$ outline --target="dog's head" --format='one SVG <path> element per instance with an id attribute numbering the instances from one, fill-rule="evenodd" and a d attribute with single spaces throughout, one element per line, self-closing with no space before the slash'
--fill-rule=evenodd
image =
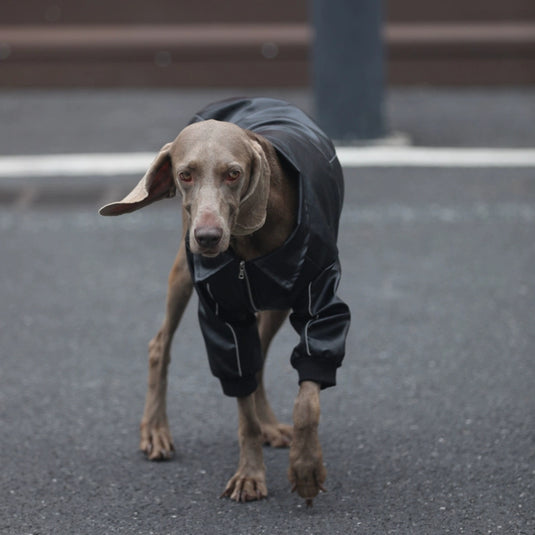
<path id="1" fill-rule="evenodd" d="M 164 146 L 140 182 L 122 201 L 106 205 L 99 211 L 103 215 L 118 215 L 136 210 L 163 198 L 175 196 L 177 188 L 182 196 L 182 202 L 189 224 L 189 241 L 191 252 L 214 257 L 228 248 L 231 235 L 248 235 L 261 228 L 265 222 L 270 180 L 270 172 L 265 153 L 253 134 L 231 123 L 210 120 L 191 124 L 182 131 L 174 141 Z"/>

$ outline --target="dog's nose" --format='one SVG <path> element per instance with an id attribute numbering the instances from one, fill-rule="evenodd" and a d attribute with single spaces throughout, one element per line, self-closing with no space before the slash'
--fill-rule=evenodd
<path id="1" fill-rule="evenodd" d="M 199 245 L 203 248 L 210 249 L 215 247 L 220 241 L 222 237 L 223 232 L 221 228 L 217 227 L 200 227 L 194 230 L 194 235 L 195 239 Z"/>

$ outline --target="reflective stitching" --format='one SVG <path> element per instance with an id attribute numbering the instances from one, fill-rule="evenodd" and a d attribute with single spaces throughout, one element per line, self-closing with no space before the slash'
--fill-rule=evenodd
<path id="1" fill-rule="evenodd" d="M 241 378 L 243 376 L 242 371 L 240 359 L 240 356 L 238 343 L 237 336 L 232 326 L 227 322 L 224 323 L 227 325 L 231 332 L 233 336 L 234 341 L 236 350 L 236 358 L 238 373 Z"/>
<path id="2" fill-rule="evenodd" d="M 215 305 L 215 312 L 216 316 L 219 316 L 219 305 L 217 301 L 215 299 L 212 293 L 209 282 L 208 284 L 207 282 L 206 287 L 207 291 L 212 300 L 214 301 Z"/>
<path id="3" fill-rule="evenodd" d="M 309 301 L 308 308 L 309 316 L 311 317 L 313 316 L 312 309 L 312 294 L 311 290 L 312 282 L 310 282 L 308 286 L 308 295 Z"/>
<path id="4" fill-rule="evenodd" d="M 309 345 L 308 336 L 308 330 L 310 323 L 314 320 L 310 319 L 307 323 L 306 322 L 304 335 L 305 339 L 305 346 L 306 352 L 309 357 L 312 356 L 311 353 Z"/>
<path id="5" fill-rule="evenodd" d="M 308 337 L 308 330 L 309 326 L 313 320 L 312 303 L 312 293 L 311 289 L 312 283 L 311 281 L 308 286 L 308 298 L 309 302 L 308 305 L 308 312 L 311 319 L 306 323 L 304 332 L 305 344 L 306 352 L 309 357 L 311 354 Z"/>

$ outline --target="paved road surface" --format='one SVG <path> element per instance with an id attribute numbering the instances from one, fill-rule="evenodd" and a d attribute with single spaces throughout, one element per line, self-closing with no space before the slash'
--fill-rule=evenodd
<path id="1" fill-rule="evenodd" d="M 101 199 L 108 194 L 99 182 L 89 182 L 60 199 L 43 191 L 39 202 L 20 203 L 19 195 L 4 197 L 0 212 L 1 262 L 0 295 L 1 358 L 0 363 L 0 532 L 8 534 L 103 533 L 142 534 L 188 533 L 419 534 L 456 533 L 531 534 L 535 533 L 535 396 L 535 327 L 535 182 L 533 169 L 402 169 L 349 169 L 340 244 L 344 273 L 341 293 L 353 309 L 353 323 L 338 386 L 322 393 L 321 438 L 328 470 L 327 490 L 308 510 L 286 482 L 287 451 L 265 449 L 270 497 L 263 502 L 239 505 L 218 498 L 237 461 L 235 401 L 222 396 L 218 382 L 210 376 L 192 305 L 177 335 L 169 384 L 169 417 L 178 450 L 174 461 L 148 464 L 136 450 L 138 421 L 142 411 L 146 377 L 146 344 L 161 322 L 167 273 L 178 245 L 180 216 L 173 200 L 118 219 L 101 218 L 95 214 Z M 269 364 L 268 386 L 277 414 L 289 421 L 297 379 L 287 360 L 296 336 L 286 327 L 275 341 Z"/>

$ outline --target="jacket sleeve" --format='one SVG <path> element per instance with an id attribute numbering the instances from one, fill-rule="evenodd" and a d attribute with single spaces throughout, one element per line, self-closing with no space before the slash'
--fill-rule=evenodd
<path id="1" fill-rule="evenodd" d="M 304 289 L 294 304 L 293 312 L 290 316 L 291 324 L 300 336 L 300 343 L 294 348 L 291 358 L 292 365 L 298 372 L 300 382 L 309 380 L 319 383 L 324 388 L 336 385 L 336 370 L 341 364 L 345 354 L 345 342 L 350 323 L 350 314 L 349 307 L 336 294 L 340 277 L 340 266 L 338 260 L 322 272 Z"/>
<path id="2" fill-rule="evenodd" d="M 262 369 L 263 361 L 255 314 L 245 314 L 240 317 L 225 317 L 214 302 L 199 293 L 199 304 L 198 313 L 201 330 L 204 339 L 211 371 L 220 381 L 224 394 L 233 397 L 241 397 L 249 395 L 256 390 L 257 386 L 256 374 Z"/>

